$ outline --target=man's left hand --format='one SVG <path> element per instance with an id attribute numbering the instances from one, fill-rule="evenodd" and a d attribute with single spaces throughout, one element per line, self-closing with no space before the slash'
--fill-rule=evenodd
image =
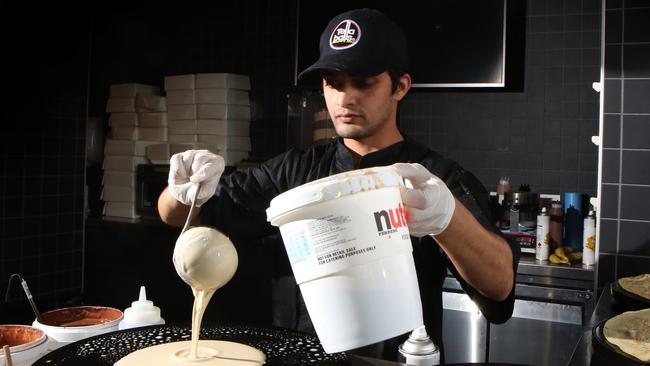
<path id="1" fill-rule="evenodd" d="M 444 182 L 430 172 L 423 165 L 416 163 L 397 163 L 392 166 L 398 174 L 404 178 L 407 188 L 402 191 L 402 198 L 407 214 L 407 222 L 410 234 L 417 237 L 428 235 L 438 235 L 447 228 L 455 210 L 455 198 Z"/>

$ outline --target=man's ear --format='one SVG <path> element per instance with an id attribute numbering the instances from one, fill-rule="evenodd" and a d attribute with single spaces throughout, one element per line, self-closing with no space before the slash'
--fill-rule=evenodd
<path id="1" fill-rule="evenodd" d="M 399 101 L 407 94 L 411 87 L 411 79 L 410 74 L 406 73 L 401 76 L 400 77 L 396 88 L 394 94 L 396 101 Z"/>

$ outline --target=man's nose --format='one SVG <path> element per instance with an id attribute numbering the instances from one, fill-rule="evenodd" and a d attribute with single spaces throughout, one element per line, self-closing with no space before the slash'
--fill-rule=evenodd
<path id="1" fill-rule="evenodd" d="M 356 94 L 354 89 L 347 83 L 338 90 L 337 101 L 339 106 L 344 107 L 350 106 L 356 104 Z"/>

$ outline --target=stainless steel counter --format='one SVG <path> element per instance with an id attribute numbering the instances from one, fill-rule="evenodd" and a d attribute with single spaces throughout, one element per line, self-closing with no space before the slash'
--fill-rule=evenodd
<path id="1" fill-rule="evenodd" d="M 547 261 L 539 262 L 533 256 L 527 255 L 522 255 L 517 272 L 517 283 L 532 284 L 546 286 L 592 290 L 594 289 L 594 266 L 590 265 L 589 266 L 578 263 L 577 264 L 567 265 L 554 264 Z"/>
<path id="2" fill-rule="evenodd" d="M 443 287 L 443 337 L 445 344 L 445 357 L 448 362 L 505 362 L 535 365 L 559 365 L 566 364 L 570 358 L 574 348 L 581 336 L 583 327 L 589 320 L 594 308 L 594 266 L 572 265 L 557 265 L 546 262 L 537 262 L 533 256 L 525 255 L 521 259 L 517 270 L 515 290 L 515 305 L 512 318 L 504 324 L 490 325 L 478 311 L 467 295 L 463 293 L 458 281 L 452 275 L 446 278 Z"/>

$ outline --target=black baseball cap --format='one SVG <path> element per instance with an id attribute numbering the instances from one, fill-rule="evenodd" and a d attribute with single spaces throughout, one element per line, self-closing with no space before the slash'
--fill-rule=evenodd
<path id="1" fill-rule="evenodd" d="M 408 50 L 406 37 L 401 27 L 377 10 L 364 8 L 347 11 L 334 17 L 329 23 L 321 35 L 319 44 L 320 56 L 317 61 L 299 74 L 299 80 L 318 72 L 328 71 L 343 72 L 353 75 L 366 76 L 374 76 L 388 70 L 401 74 L 408 71 Z"/>

